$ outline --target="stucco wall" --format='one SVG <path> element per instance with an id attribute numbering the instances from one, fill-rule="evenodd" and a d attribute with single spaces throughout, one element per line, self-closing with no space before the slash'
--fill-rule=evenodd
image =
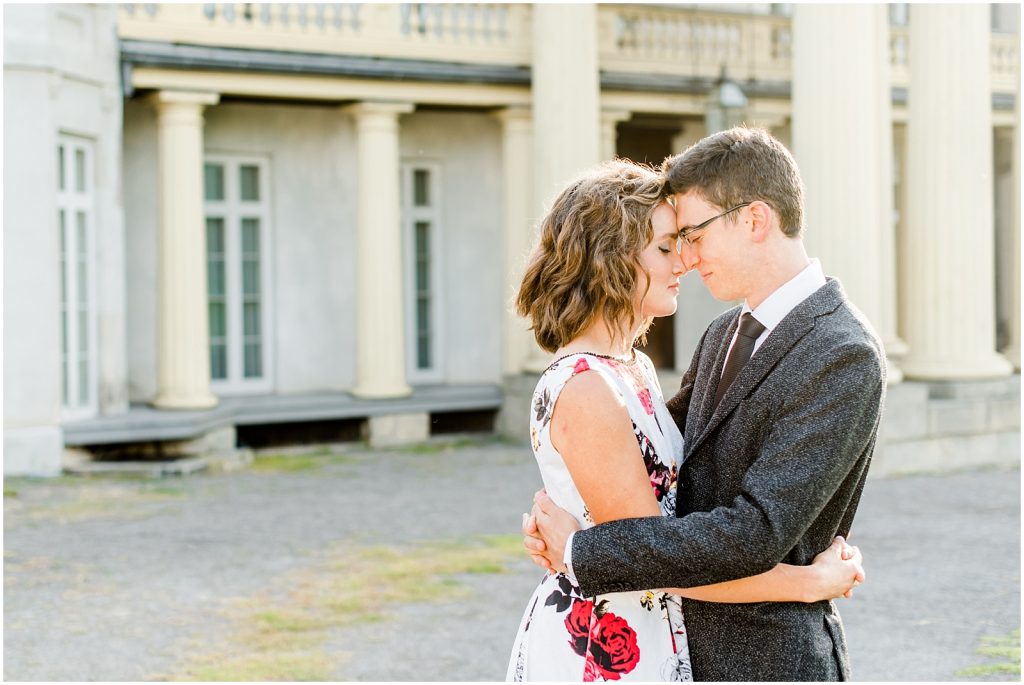
<path id="1" fill-rule="evenodd" d="M 270 161 L 270 242 L 265 253 L 272 275 L 269 295 L 273 320 L 266 323 L 265 334 L 273 337 L 270 370 L 274 392 L 287 393 L 347 389 L 354 382 L 354 199 L 355 195 L 353 127 L 349 118 L 330 107 L 226 103 L 206 109 L 204 136 L 206 154 L 260 156 Z M 126 215 L 129 228 L 129 351 L 132 400 L 146 401 L 156 393 L 157 329 L 156 315 L 157 201 L 157 147 L 155 110 L 146 102 L 132 101 L 125 108 L 125 157 Z"/>
<path id="2" fill-rule="evenodd" d="M 501 133 L 499 122 L 485 114 L 432 112 L 418 112 L 401 118 L 401 153 L 403 162 L 425 161 L 440 164 L 442 180 L 441 270 L 443 311 L 443 380 L 448 383 L 500 382 L 502 366 L 502 326 L 508 298 L 502 291 L 502 181 Z"/>
<path id="3" fill-rule="evenodd" d="M 4 292 L 4 472 L 8 474 L 59 474 L 63 452 L 60 421 L 70 417 L 61 409 L 60 264 L 56 203 L 56 158 L 58 135 L 68 134 L 88 139 L 93 145 L 96 298 L 98 413 L 116 413 L 126 409 L 122 214 L 120 203 L 120 96 L 114 9 L 108 6 L 68 5 L 21 5 L 4 7 Z"/>
<path id="4" fill-rule="evenodd" d="M 204 142 L 206 154 L 262 156 L 270 161 L 270 241 L 272 322 L 268 320 L 267 335 L 273 335 L 272 388 L 281 394 L 351 389 L 355 381 L 355 216 L 357 190 L 354 125 L 351 118 L 332 106 L 226 103 L 205 110 Z M 501 365 L 501 274 L 491 266 L 500 262 L 501 230 L 500 130 L 498 122 L 485 114 L 426 112 L 401 117 L 400 127 L 402 162 L 430 162 L 440 165 L 442 181 L 441 251 L 443 320 L 443 382 L 498 382 Z M 156 392 L 157 155 L 155 110 L 148 104 L 139 100 L 126 103 L 124 128 L 127 246 L 130 389 L 134 401 L 148 401 Z"/>

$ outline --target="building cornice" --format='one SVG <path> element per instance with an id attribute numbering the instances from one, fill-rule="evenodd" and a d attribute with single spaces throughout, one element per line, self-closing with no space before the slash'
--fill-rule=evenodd
<path id="1" fill-rule="evenodd" d="M 333 76 L 374 80 L 526 86 L 531 85 L 531 68 L 526 66 L 475 64 L 442 61 L 219 47 L 152 41 L 120 40 L 124 94 L 130 97 L 133 93 L 131 74 L 134 67 L 150 67 L 186 70 Z M 618 91 L 702 95 L 710 91 L 715 80 L 707 77 L 613 71 L 601 70 L 600 76 L 601 89 Z M 786 81 L 747 81 L 740 84 L 746 94 L 754 98 L 787 99 L 791 98 L 791 83 Z M 1014 110 L 1016 96 L 1011 93 L 992 93 L 992 107 L 997 110 Z M 906 106 L 908 94 L 906 87 L 892 87 L 892 103 Z"/>

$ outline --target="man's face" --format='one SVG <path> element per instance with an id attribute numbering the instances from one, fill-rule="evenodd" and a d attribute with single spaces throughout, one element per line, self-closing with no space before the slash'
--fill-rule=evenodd
<path id="1" fill-rule="evenodd" d="M 747 208 L 743 207 L 711 221 L 698 231 L 688 234 L 689 244 L 684 242 L 682 255 L 685 266 L 698 271 L 706 287 L 716 299 L 727 301 L 743 300 L 748 296 L 753 273 L 750 248 L 750 221 Z M 685 231 L 704 223 L 728 209 L 711 204 L 704 200 L 696 190 L 675 195 L 676 218 L 678 230 Z"/>

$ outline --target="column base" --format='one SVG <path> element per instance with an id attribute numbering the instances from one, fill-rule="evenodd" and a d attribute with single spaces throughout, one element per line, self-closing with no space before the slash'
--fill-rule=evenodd
<path id="1" fill-rule="evenodd" d="M 371 385 L 365 384 L 355 386 L 350 392 L 354 396 L 363 399 L 383 399 L 407 397 L 411 395 L 413 391 L 411 386 L 404 384 L 394 384 L 390 385 L 378 384 Z"/>
<path id="2" fill-rule="evenodd" d="M 383 448 L 407 445 L 422 442 L 428 439 L 430 434 L 430 426 L 429 413 L 414 413 L 412 414 L 398 414 L 375 416 L 368 417 L 364 429 L 364 437 L 372 448 Z"/>
<path id="3" fill-rule="evenodd" d="M 211 393 L 182 394 L 174 393 L 160 393 L 150 403 L 154 408 L 176 410 L 196 410 L 209 409 L 217 406 L 219 399 Z"/>
<path id="4" fill-rule="evenodd" d="M 1016 344 L 1003 350 L 1002 353 L 1010 362 L 1012 364 L 1015 371 L 1020 371 L 1021 367 L 1020 358 L 1021 360 L 1021 352 L 1019 344 Z"/>
<path id="5" fill-rule="evenodd" d="M 900 364 L 905 378 L 924 380 L 964 380 L 998 378 L 1012 375 L 1014 371 L 1013 366 L 1009 361 L 1000 355 L 993 353 L 990 357 L 967 361 L 960 359 L 916 359 L 912 357 L 904 358 Z"/>
<path id="6" fill-rule="evenodd" d="M 899 337 L 895 337 L 895 338 L 883 340 L 883 345 L 887 355 L 890 358 L 900 358 L 907 355 L 910 351 L 907 343 Z"/>
<path id="7" fill-rule="evenodd" d="M 530 435 L 530 420 L 532 409 L 532 397 L 538 381 L 538 374 L 525 372 L 517 374 L 507 374 L 503 379 L 503 388 L 504 399 L 495 421 L 495 428 L 499 435 L 523 443 L 528 443 Z"/>
<path id="8" fill-rule="evenodd" d="M 904 373 L 898 364 L 890 357 L 886 357 L 887 367 L 887 385 L 890 386 L 902 382 L 904 379 Z"/>

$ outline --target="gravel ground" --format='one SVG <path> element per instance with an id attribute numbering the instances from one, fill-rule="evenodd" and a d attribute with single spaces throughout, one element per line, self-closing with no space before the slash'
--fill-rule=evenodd
<path id="1" fill-rule="evenodd" d="M 22 681 L 156 680 L 182 677 L 197 658 L 239 635 L 238 615 L 226 610 L 233 603 L 283 592 L 295 576 L 320 567 L 324 551 L 390 544 L 411 550 L 420 541 L 465 540 L 484 535 L 517 536 L 520 516 L 540 482 L 529 449 L 488 439 L 393 452 L 347 449 L 313 468 L 196 475 L 152 481 L 114 479 L 5 480 L 4 510 L 4 679 Z M 852 537 L 866 555 L 869 580 L 841 605 L 857 680 L 955 680 L 958 669 L 994 661 L 975 652 L 982 635 L 1004 635 L 1020 627 L 1020 471 L 977 471 L 964 473 L 869 481 Z M 330 661 L 330 678 L 346 680 L 501 680 L 524 604 L 541 574 L 523 557 L 500 557 L 506 572 L 461 574 L 452 580 L 470 591 L 464 597 L 437 601 L 405 600 L 385 607 L 383 620 L 329 629 L 322 646 Z"/>

